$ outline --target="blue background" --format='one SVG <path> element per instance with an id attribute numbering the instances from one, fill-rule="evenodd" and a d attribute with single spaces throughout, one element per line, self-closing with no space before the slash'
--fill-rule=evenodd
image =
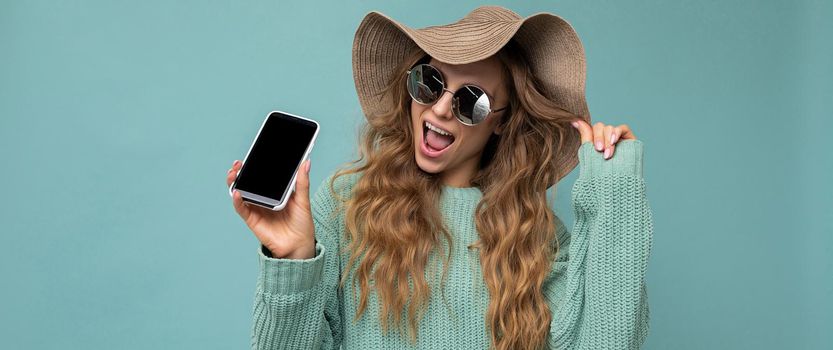
<path id="1" fill-rule="evenodd" d="M 233 211 L 223 180 L 232 160 L 242 158 L 267 111 L 281 109 L 320 120 L 323 127 L 311 159 L 314 188 L 338 166 L 355 157 L 357 129 L 362 120 L 351 74 L 352 35 L 365 12 L 379 10 L 416 27 L 453 22 L 481 3 L 472 1 L 400 3 L 378 1 L 15 1 L 0 1 L 0 182 L 5 186 L 0 216 L 0 347 L 7 349 L 85 348 L 248 348 L 258 242 Z M 651 320 L 647 349 L 821 349 L 833 344 L 833 193 L 830 145 L 833 111 L 833 4 L 829 1 L 540 1 L 498 2 L 525 16 L 542 11 L 556 12 L 572 23 L 585 44 L 589 68 L 587 95 L 593 119 L 614 124 L 628 123 L 645 143 L 645 175 L 655 220 L 655 238 L 648 274 Z M 558 185 L 557 213 L 572 223 L 569 193 L 576 171 Z"/>

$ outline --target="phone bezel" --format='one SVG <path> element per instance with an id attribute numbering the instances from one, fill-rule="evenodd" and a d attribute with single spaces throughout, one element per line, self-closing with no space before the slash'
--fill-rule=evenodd
<path id="1" fill-rule="evenodd" d="M 314 133 L 310 140 L 300 161 L 296 166 L 292 176 L 287 190 L 284 192 L 283 197 L 278 200 L 238 189 L 244 202 L 265 208 L 275 211 L 281 210 L 285 207 L 289 197 L 295 190 L 296 178 L 301 164 L 309 157 L 320 129 L 320 124 L 314 120 L 282 111 L 274 110 L 267 114 L 247 152 L 242 165 L 235 176 L 235 179 L 229 188 L 229 195 L 233 197 L 233 192 L 236 188 L 236 181 L 243 169 L 254 146 L 257 142 L 265 125 L 273 115 L 279 114 L 277 117 L 286 116 L 310 122 L 314 124 L 316 128 Z"/>

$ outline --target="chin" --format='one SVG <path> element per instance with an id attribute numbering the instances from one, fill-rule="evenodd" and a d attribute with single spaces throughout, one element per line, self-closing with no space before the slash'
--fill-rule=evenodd
<path id="1" fill-rule="evenodd" d="M 427 173 L 433 174 L 437 174 L 443 171 L 445 167 L 441 164 L 438 164 L 424 159 L 419 155 L 415 155 L 417 164 L 419 168 L 423 171 Z"/>

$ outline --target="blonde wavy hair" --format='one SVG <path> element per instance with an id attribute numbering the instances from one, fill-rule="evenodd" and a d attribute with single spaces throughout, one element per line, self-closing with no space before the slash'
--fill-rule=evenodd
<path id="1" fill-rule="evenodd" d="M 493 349 L 537 349 L 545 347 L 552 317 L 542 288 L 558 250 L 555 220 L 546 196 L 547 187 L 558 180 L 558 170 L 553 159 L 571 131 L 570 122 L 577 118 L 546 98 L 517 44 L 511 41 L 496 54 L 503 66 L 503 80 L 509 96 L 509 109 L 502 114 L 503 133 L 490 138 L 485 147 L 479 168 L 471 183 L 482 191 L 483 196 L 476 208 L 475 223 L 480 239 L 467 248 L 479 250 L 484 279 L 490 298 L 486 319 Z M 441 287 L 445 282 L 453 239 L 445 225 L 438 205 L 442 189 L 439 176 L 422 171 L 415 162 L 414 134 L 410 114 L 411 99 L 406 89 L 406 71 L 427 55 L 418 48 L 394 71 L 387 87 L 380 97 L 387 107 L 385 113 L 369 115 L 361 133 L 358 159 L 350 162 L 351 166 L 337 171 L 330 182 L 330 190 L 338 196 L 333 186 L 337 177 L 362 172 L 349 198 L 344 198 L 347 250 L 350 255 L 347 267 L 355 270 L 352 286 L 354 298 L 357 284 L 361 290 L 355 320 L 360 318 L 367 306 L 369 293 L 376 291 L 380 307 L 380 323 L 387 334 L 391 321 L 401 332 L 405 330 L 403 319 L 407 320 L 407 332 L 411 341 L 415 343 L 418 323 L 427 305 L 431 290 L 425 277 L 432 252 L 444 255 Z M 344 273 L 341 282 L 343 288 L 348 274 Z"/>

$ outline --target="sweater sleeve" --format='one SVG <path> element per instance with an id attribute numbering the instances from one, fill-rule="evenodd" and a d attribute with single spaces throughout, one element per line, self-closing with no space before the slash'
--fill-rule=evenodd
<path id="1" fill-rule="evenodd" d="M 549 344 L 552 349 L 637 349 L 644 343 L 649 327 L 649 313 L 646 288 L 644 279 L 651 248 L 653 232 L 652 214 L 647 200 L 642 170 L 643 144 L 638 140 L 625 140 L 618 142 L 613 158 L 606 160 L 593 147 L 591 142 L 584 143 L 579 150 L 580 173 L 571 193 L 576 222 L 570 233 L 561 222 L 557 221 L 560 249 L 545 287 L 553 317 L 551 325 Z"/>
<path id="2" fill-rule="evenodd" d="M 336 199 L 332 197 L 329 188 L 329 177 L 319 187 L 311 201 L 316 240 L 315 257 L 308 259 L 276 259 L 261 245 L 258 250 L 259 270 L 253 309 L 253 321 L 251 337 L 252 349 L 339 349 L 342 338 L 341 292 L 338 286 L 340 276 L 339 241 L 340 237 L 335 218 L 332 214 L 335 209 Z"/>

